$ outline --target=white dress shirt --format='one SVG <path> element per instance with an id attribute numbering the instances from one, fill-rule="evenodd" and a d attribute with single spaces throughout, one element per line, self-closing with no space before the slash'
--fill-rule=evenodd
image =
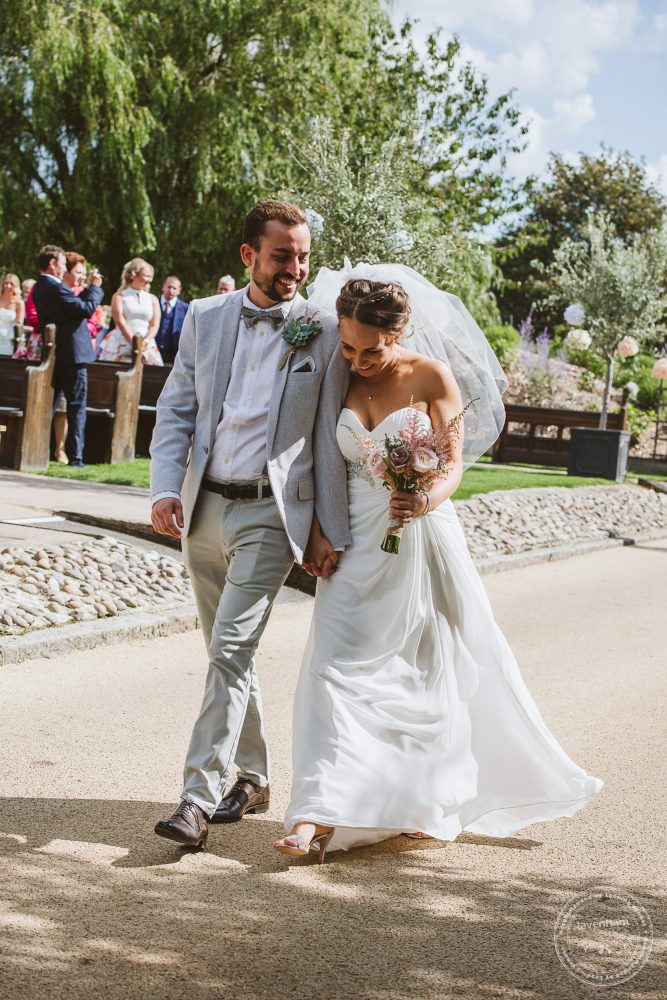
<path id="1" fill-rule="evenodd" d="M 174 307 L 178 300 L 178 295 L 171 300 L 166 300 L 163 294 L 160 298 L 162 310 L 168 316 L 171 311 Z"/>
<path id="2" fill-rule="evenodd" d="M 267 425 L 269 405 L 278 366 L 284 353 L 289 349 L 282 337 L 282 327 L 276 330 L 270 321 L 258 321 L 253 327 L 247 327 L 241 316 L 228 387 L 205 474 L 215 481 L 240 481 L 257 480 L 265 474 L 267 459 Z M 287 321 L 293 300 L 269 307 L 270 312 L 280 309 Z M 166 497 L 180 498 L 176 493 L 160 493 L 152 497 L 152 503 Z M 243 297 L 243 306 L 256 310 L 257 306 L 250 301 L 246 291 Z"/>
<path id="3" fill-rule="evenodd" d="M 217 481 L 246 481 L 260 478 L 265 474 L 267 457 L 267 424 L 269 405 L 277 370 L 282 356 L 289 349 L 282 338 L 282 327 L 276 330 L 270 321 L 260 321 L 248 328 L 241 317 L 229 383 L 206 472 L 208 477 Z M 292 301 L 271 307 L 270 312 L 280 308 L 286 319 L 292 306 Z M 257 309 L 245 291 L 243 305 L 251 309 Z"/>

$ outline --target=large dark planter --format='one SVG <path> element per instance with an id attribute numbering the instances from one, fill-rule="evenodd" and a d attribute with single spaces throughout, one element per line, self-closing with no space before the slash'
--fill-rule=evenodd
<path id="1" fill-rule="evenodd" d="M 581 427 L 572 427 L 568 459 L 568 475 L 604 478 L 618 482 L 623 482 L 627 468 L 631 434 L 629 430 L 615 430 Z"/>

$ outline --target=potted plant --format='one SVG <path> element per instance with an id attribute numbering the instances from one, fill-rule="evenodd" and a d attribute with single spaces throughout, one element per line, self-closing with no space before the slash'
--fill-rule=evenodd
<path id="1" fill-rule="evenodd" d="M 654 342 L 667 309 L 664 275 L 667 262 L 667 239 L 665 230 L 633 235 L 627 242 L 620 239 L 606 216 L 600 215 L 590 220 L 586 241 L 565 240 L 556 250 L 549 272 L 557 287 L 551 300 L 571 302 L 563 316 L 573 329 L 568 336 L 575 348 L 585 347 L 599 356 L 605 363 L 605 379 L 599 428 L 571 428 L 568 474 L 594 476 L 622 482 L 626 473 L 631 431 L 608 429 L 607 422 L 616 356 L 627 357 L 635 355 L 642 348 L 648 351 Z M 581 328 L 585 320 L 586 330 Z"/>

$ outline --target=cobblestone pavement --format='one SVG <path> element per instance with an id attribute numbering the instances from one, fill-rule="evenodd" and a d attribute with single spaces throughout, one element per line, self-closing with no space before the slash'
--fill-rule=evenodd
<path id="1" fill-rule="evenodd" d="M 137 610 L 155 610 L 193 602 L 192 593 L 185 569 L 176 559 L 157 550 L 147 551 L 114 539 L 103 538 L 61 544 L 47 544 L 41 547 L 8 547 L 0 552 L 0 634 L 17 635 L 29 630 L 103 618 Z"/>

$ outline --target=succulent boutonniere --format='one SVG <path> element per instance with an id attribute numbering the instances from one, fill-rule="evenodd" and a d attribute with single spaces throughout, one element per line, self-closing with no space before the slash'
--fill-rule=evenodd
<path id="1" fill-rule="evenodd" d="M 289 346 L 289 349 L 279 364 L 279 370 L 283 369 L 297 348 L 305 346 L 316 336 L 322 331 L 322 326 L 320 322 L 314 319 L 307 319 L 307 316 L 302 318 L 293 319 L 286 323 L 283 330 L 282 337 Z"/>

